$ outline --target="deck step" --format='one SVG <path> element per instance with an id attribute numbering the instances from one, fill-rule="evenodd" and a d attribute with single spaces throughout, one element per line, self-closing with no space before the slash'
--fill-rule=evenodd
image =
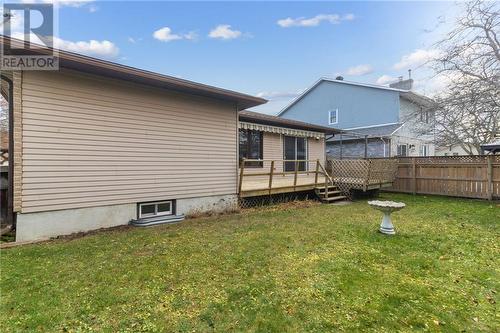
<path id="1" fill-rule="evenodd" d="M 158 216 L 146 218 L 139 219 L 135 219 L 130 221 L 130 224 L 139 227 L 144 227 L 162 224 L 170 224 L 177 223 L 185 219 L 184 213 L 180 215 L 172 215 Z"/>
<path id="2" fill-rule="evenodd" d="M 342 192 L 338 190 L 331 190 L 333 191 L 328 191 L 328 196 L 331 196 L 341 194 Z M 317 193 L 319 196 L 323 197 L 327 194 L 326 193 L 324 190 L 323 192 L 319 192 Z"/>
<path id="3" fill-rule="evenodd" d="M 336 197 L 321 198 L 321 201 L 324 202 L 330 202 L 342 200 L 347 199 L 347 197 L 345 196 L 334 196 Z"/>

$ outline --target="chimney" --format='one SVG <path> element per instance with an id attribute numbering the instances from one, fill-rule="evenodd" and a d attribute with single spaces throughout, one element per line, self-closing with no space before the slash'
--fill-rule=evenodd
<path id="1" fill-rule="evenodd" d="M 398 81 L 393 83 L 389 84 L 389 87 L 392 88 L 406 90 L 411 90 L 413 86 L 413 79 L 411 79 L 411 71 L 410 69 L 409 74 L 410 78 L 404 81 L 402 76 L 400 76 Z"/>

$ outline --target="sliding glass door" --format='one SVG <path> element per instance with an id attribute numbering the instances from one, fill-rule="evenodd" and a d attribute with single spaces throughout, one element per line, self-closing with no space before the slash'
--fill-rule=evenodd
<path id="1" fill-rule="evenodd" d="M 307 160 L 307 139 L 302 137 L 284 136 L 284 160 Z M 295 171 L 295 162 L 292 161 L 284 163 L 284 171 Z M 304 161 L 298 163 L 298 171 L 305 171 L 307 167 L 307 163 Z"/>

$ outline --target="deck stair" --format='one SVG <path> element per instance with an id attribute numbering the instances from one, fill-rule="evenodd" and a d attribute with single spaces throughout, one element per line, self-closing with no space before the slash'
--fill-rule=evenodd
<path id="1" fill-rule="evenodd" d="M 329 203 L 347 199 L 347 197 L 342 194 L 342 190 L 341 192 L 336 185 L 328 184 L 330 185 L 323 185 L 315 187 L 315 192 L 316 194 L 323 203 Z"/>

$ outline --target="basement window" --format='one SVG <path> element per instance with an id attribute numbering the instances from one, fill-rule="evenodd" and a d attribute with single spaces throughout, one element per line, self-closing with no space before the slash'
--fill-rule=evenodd
<path id="1" fill-rule="evenodd" d="M 138 208 L 139 218 L 145 218 L 163 215 L 172 215 L 173 211 L 173 206 L 172 201 L 162 201 L 160 202 L 156 202 L 140 203 Z"/>

